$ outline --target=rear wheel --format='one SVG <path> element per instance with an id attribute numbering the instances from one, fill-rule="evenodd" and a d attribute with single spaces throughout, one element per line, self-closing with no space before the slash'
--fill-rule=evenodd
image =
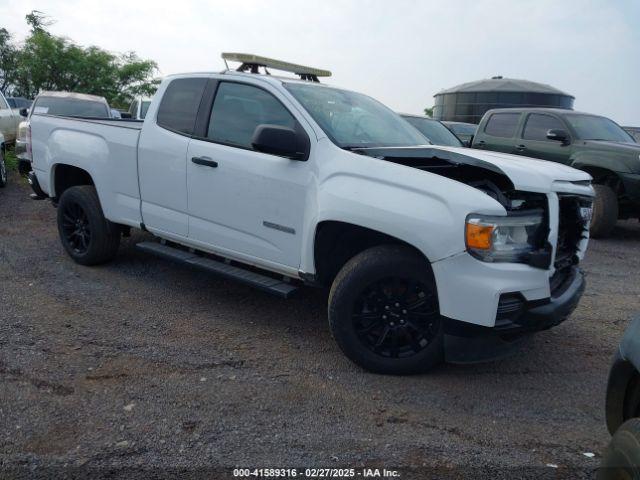
<path id="1" fill-rule="evenodd" d="M 597 480 L 633 480 L 640 479 L 640 418 L 634 418 L 624 423 L 616 432 L 604 452 L 600 467 L 597 476 Z"/>
<path id="2" fill-rule="evenodd" d="M 115 257 L 119 245 L 121 233 L 119 226 L 107 220 L 104 216 L 95 187 L 87 185 L 70 187 L 61 195 L 58 205 L 57 219 L 60 238 L 65 249 L 74 261 L 83 265 L 95 265 L 107 262 Z"/>
<path id="3" fill-rule="evenodd" d="M 593 186 L 596 195 L 593 206 L 593 216 L 590 228 L 590 235 L 594 238 L 603 238 L 609 236 L 614 228 L 618 218 L 618 203 L 617 196 L 613 189 L 606 185 L 595 184 Z"/>
<path id="4" fill-rule="evenodd" d="M 434 279 L 427 260 L 412 249 L 403 246 L 390 245 L 371 248 L 355 256 L 341 269 L 332 286 L 329 299 L 329 321 L 334 338 L 347 357 L 360 366 L 373 372 L 391 374 L 407 374 L 427 371 L 443 360 L 443 326 L 440 316 Z"/>
<path id="5" fill-rule="evenodd" d="M 7 182 L 7 175 L 6 164 L 4 158 L 4 152 L 0 150 L 0 188 L 2 188 L 6 186 Z"/>

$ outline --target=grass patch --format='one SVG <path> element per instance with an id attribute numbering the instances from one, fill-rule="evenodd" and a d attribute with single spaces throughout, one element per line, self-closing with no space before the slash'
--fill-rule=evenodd
<path id="1" fill-rule="evenodd" d="M 6 148 L 5 153 L 4 160 L 5 158 L 5 164 L 8 171 L 18 171 L 18 160 L 15 154 L 15 147 L 11 146 Z"/>

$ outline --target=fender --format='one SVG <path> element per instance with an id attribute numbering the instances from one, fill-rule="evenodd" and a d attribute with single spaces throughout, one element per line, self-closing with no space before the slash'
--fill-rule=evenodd
<path id="1" fill-rule="evenodd" d="M 324 221 L 337 221 L 367 228 L 399 239 L 417 248 L 432 262 L 457 254 L 465 250 L 464 236 L 465 218 L 469 213 L 480 213 L 492 215 L 507 215 L 504 206 L 480 190 L 436 174 L 341 150 L 323 157 L 329 159 L 326 163 L 319 162 L 319 180 L 316 195 L 317 208 L 316 215 L 307 217 L 305 232 L 309 232 L 303 240 L 301 270 L 308 273 L 315 273 L 314 256 L 314 244 L 317 225 Z M 341 166 L 331 165 L 335 162 L 340 162 Z M 324 176 L 324 171 L 331 172 Z M 375 172 L 375 176 L 367 172 Z"/>

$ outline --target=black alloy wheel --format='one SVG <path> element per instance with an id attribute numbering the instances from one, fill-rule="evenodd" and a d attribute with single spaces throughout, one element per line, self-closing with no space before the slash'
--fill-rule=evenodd
<path id="1" fill-rule="evenodd" d="M 367 348 L 378 355 L 390 358 L 405 358 L 410 357 L 424 350 L 438 335 L 440 328 L 440 317 L 433 293 L 418 281 L 396 277 L 388 277 L 374 283 L 367 287 L 356 300 L 352 317 L 353 325 L 359 339 Z"/>
<path id="2" fill-rule="evenodd" d="M 66 241 L 71 249 L 77 254 L 82 255 L 88 251 L 91 240 L 91 230 L 87 214 L 79 204 L 74 202 L 67 202 L 64 206 L 62 213 L 62 227 Z"/>

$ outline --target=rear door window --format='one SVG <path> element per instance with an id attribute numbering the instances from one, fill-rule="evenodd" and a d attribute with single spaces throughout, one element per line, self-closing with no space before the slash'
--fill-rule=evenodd
<path id="1" fill-rule="evenodd" d="M 520 117 L 520 113 L 498 113 L 491 115 L 485 127 L 485 134 L 497 137 L 510 138 L 514 136 L 518 123 Z"/>
<path id="2" fill-rule="evenodd" d="M 549 141 L 546 136 L 548 131 L 551 129 L 560 129 L 565 130 L 565 128 L 560 120 L 552 116 L 543 114 L 530 114 L 527 118 L 522 137 L 523 139 L 541 141 Z"/>
<path id="3" fill-rule="evenodd" d="M 198 110 L 207 81 L 207 78 L 180 78 L 172 81 L 165 91 L 158 109 L 157 120 L 157 124 L 162 127 L 175 132 L 189 135 L 193 135 Z"/>

